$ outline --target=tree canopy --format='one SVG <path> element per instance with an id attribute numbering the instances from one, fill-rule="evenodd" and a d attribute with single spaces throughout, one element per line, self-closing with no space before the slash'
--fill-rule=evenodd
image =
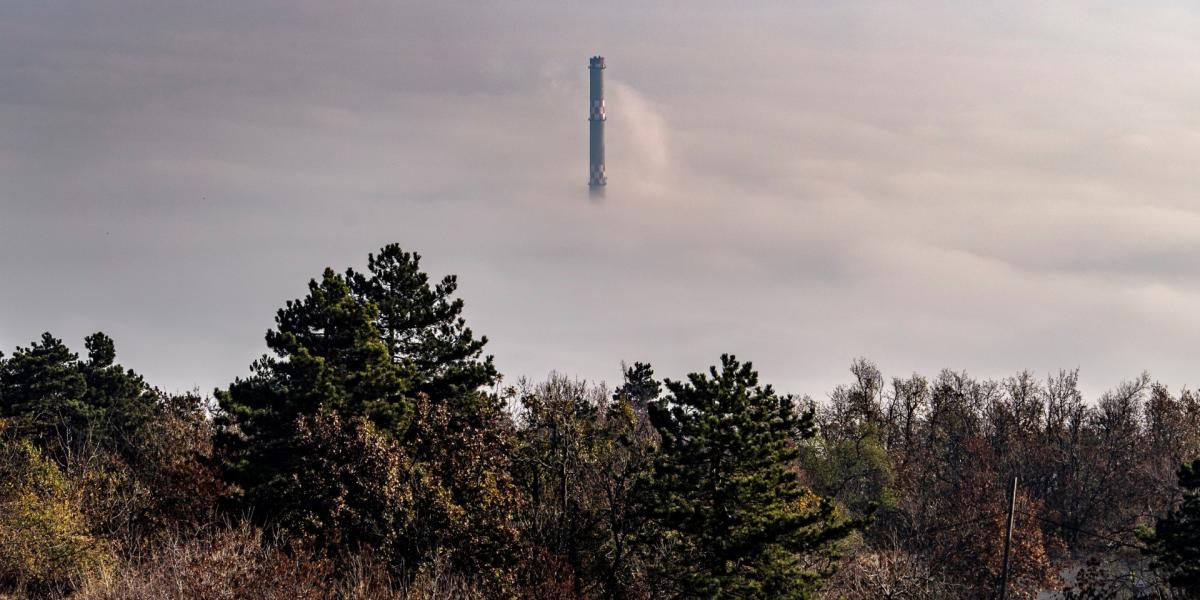
<path id="1" fill-rule="evenodd" d="M 201 597 L 334 599 L 462 597 L 639 600 L 650 598 L 825 598 L 845 600 L 993 598 L 1003 573 L 1009 485 L 1018 478 L 1008 566 L 1009 597 L 1180 598 L 1200 595 L 1200 399 L 1188 389 L 1173 391 L 1142 373 L 1090 402 L 1080 393 L 1076 371 L 981 380 L 959 371 L 891 378 L 865 358 L 851 362 L 849 381 L 818 401 L 776 392 L 749 363 L 724 354 L 716 365 L 678 379 L 660 379 L 649 362 L 622 363 L 617 388 L 556 373 L 504 387 L 485 343 L 467 325 L 454 276 L 434 280 L 421 269 L 421 257 L 392 244 L 369 256 L 364 271 L 326 269 L 276 312 L 263 355 L 212 400 L 197 393 L 167 394 L 118 362 L 117 343 L 102 332 L 84 337 L 82 356 L 50 332 L 0 358 L 0 596 L 86 600 Z"/>
<path id="2" fill-rule="evenodd" d="M 655 466 L 657 510 L 667 528 L 678 535 L 677 541 L 683 560 L 677 564 L 680 593 L 687 597 L 800 598 L 812 596 L 821 575 L 806 564 L 807 555 L 828 550 L 860 524 L 838 518 L 833 504 L 801 486 L 797 473 L 798 441 L 814 434 L 812 412 L 799 410 L 793 397 L 777 395 L 769 385 L 761 387 L 751 363 L 739 363 L 732 355 L 722 355 L 720 366 L 711 367 L 708 374 L 692 373 L 686 381 L 667 381 L 668 396 L 651 404 L 651 420 L 661 437 L 661 454 Z"/>

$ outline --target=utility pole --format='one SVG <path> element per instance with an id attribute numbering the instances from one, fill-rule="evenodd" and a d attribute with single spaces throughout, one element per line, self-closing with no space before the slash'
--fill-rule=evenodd
<path id="1" fill-rule="evenodd" d="M 1018 479 L 1015 475 L 1012 484 L 1004 546 L 1003 562 L 999 598 L 1001 600 L 1006 600 L 1007 586 L 1009 577 L 1010 551 L 1015 514 L 1015 507 Z"/>

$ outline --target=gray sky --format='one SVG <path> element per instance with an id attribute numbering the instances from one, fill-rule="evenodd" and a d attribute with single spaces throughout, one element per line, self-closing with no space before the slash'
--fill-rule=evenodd
<path id="1" fill-rule="evenodd" d="M 458 273 L 470 325 L 491 338 L 490 350 L 509 379 L 556 370 L 590 379 L 617 379 L 619 361 L 647 360 L 668 377 L 703 368 L 726 351 L 757 362 L 766 380 L 785 391 L 821 396 L 847 376 L 852 357 L 871 357 L 888 376 L 953 368 L 987 377 L 1079 367 L 1090 395 L 1146 370 L 1174 388 L 1197 381 L 1192 358 L 1200 330 L 1200 18 L 1195 2 L 794 2 L 545 2 L 245 1 L 235 2 L 0 0 L 0 347 L 7 353 L 48 329 L 82 350 L 82 336 L 101 329 L 116 338 L 120 360 L 167 389 L 213 388 L 247 372 L 277 309 L 325 267 L 362 266 L 368 253 L 391 240 L 422 253 L 431 274 Z M 586 59 L 597 52 L 608 57 L 609 190 L 602 204 L 586 198 Z"/>

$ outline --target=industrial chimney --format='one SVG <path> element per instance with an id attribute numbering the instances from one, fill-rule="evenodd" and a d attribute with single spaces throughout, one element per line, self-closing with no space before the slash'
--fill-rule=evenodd
<path id="1" fill-rule="evenodd" d="M 592 56 L 589 62 L 590 88 L 590 109 L 589 114 L 590 136 L 590 149 L 589 188 L 598 192 L 607 182 L 605 170 L 605 150 L 604 129 L 606 118 L 606 113 L 603 89 L 603 72 L 605 68 L 605 59 L 601 56 Z"/>

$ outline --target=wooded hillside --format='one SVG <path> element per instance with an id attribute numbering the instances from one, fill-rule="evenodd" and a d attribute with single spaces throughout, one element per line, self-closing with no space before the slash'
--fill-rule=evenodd
<path id="1" fill-rule="evenodd" d="M 1008 598 L 1032 598 L 1043 590 L 1068 598 L 1193 597 L 1200 592 L 1200 461 L 1200 398 L 1139 375 L 1098 398 L 1084 399 L 1074 371 L 984 381 L 956 371 L 888 378 L 867 359 L 852 362 L 847 383 L 815 401 L 774 390 L 743 357 L 723 356 L 689 374 L 659 374 L 646 362 L 626 365 L 615 388 L 553 374 L 544 381 L 504 381 L 486 352 L 487 339 L 466 326 L 454 276 L 431 281 L 418 256 L 391 244 L 370 257 L 366 271 L 326 269 L 303 297 L 285 302 L 266 338 L 267 352 L 244 375 L 213 394 L 167 394 L 118 361 L 118 345 L 102 332 L 90 335 L 79 353 L 49 333 L 0 357 L 0 596 L 99 599 L 218 598 L 908 598 L 994 598 L 1006 583 Z M 1017 481 L 1007 579 L 1003 551 L 1014 477 Z"/>

